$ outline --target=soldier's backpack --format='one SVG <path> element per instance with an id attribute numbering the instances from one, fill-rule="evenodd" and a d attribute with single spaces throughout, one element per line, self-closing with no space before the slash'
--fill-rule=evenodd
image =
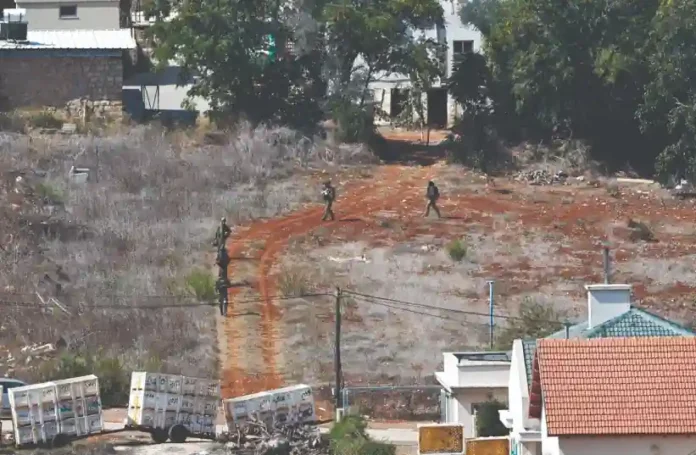
<path id="1" fill-rule="evenodd" d="M 439 197 L 439 190 L 437 186 L 433 185 L 428 187 L 427 194 L 428 198 L 432 200 L 437 200 Z"/>
<path id="2" fill-rule="evenodd" d="M 324 201 L 333 201 L 335 198 L 335 191 L 333 187 L 328 187 L 330 188 L 325 188 L 322 192 L 322 194 Z"/>

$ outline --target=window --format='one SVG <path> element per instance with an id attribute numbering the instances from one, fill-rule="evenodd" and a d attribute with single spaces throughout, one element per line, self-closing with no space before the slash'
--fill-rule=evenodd
<path id="1" fill-rule="evenodd" d="M 453 41 L 453 53 L 461 55 L 462 54 L 469 53 L 473 52 L 473 44 L 474 44 L 473 40 L 468 40 L 464 41 Z"/>
<path id="2" fill-rule="evenodd" d="M 59 18 L 62 19 L 76 19 L 77 17 L 77 5 L 63 5 L 59 7 Z"/>
<path id="3" fill-rule="evenodd" d="M 436 38 L 438 43 L 442 44 L 446 44 L 446 29 L 444 25 L 445 24 L 437 24 L 436 29 Z"/>

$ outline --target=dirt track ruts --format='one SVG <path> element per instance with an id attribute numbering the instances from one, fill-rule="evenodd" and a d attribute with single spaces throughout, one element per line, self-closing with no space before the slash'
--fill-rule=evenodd
<path id="1" fill-rule="evenodd" d="M 232 261 L 229 268 L 229 280 L 234 283 L 239 281 L 237 274 L 241 261 L 250 257 L 244 255 L 250 243 L 263 241 L 264 245 L 254 270 L 257 292 L 261 297 L 258 303 L 240 297 L 240 287 L 230 288 L 230 300 L 229 315 L 218 324 L 222 375 L 222 391 L 224 397 L 232 397 L 283 386 L 282 364 L 278 349 L 282 334 L 281 310 L 273 299 L 276 293 L 275 278 L 272 273 L 273 267 L 281 257 L 290 239 L 297 236 L 302 236 L 321 226 L 333 227 L 350 222 L 367 222 L 381 211 L 396 208 L 399 215 L 405 215 L 400 208 L 412 204 L 403 204 L 404 200 L 422 197 L 424 182 L 433 177 L 434 168 L 387 165 L 379 168 L 373 178 L 360 182 L 349 182 L 347 186 L 340 189 L 335 207 L 336 222 L 321 222 L 323 207 L 319 205 L 304 209 L 283 217 L 255 222 L 241 229 L 229 239 L 228 247 L 231 258 L 245 258 Z M 240 313 L 242 305 L 253 308 L 261 315 L 257 327 L 253 327 L 254 322 Z M 260 366 L 248 359 L 248 351 L 260 348 L 262 360 Z"/>

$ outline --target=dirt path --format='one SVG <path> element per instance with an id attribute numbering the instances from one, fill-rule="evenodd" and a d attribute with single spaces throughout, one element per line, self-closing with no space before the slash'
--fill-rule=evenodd
<path id="1" fill-rule="evenodd" d="M 358 226 L 373 223 L 375 216 L 385 211 L 392 211 L 398 216 L 409 216 L 416 213 L 406 213 L 400 208 L 413 205 L 403 203 L 421 198 L 426 180 L 434 177 L 436 167 L 411 167 L 396 165 L 387 165 L 379 168 L 373 178 L 359 182 L 351 182 L 340 190 L 335 208 L 337 219 L 332 222 L 321 222 L 323 207 L 319 205 L 302 210 L 281 218 L 259 221 L 243 228 L 229 240 L 228 249 L 233 260 L 229 270 L 230 282 L 235 283 L 244 272 L 254 275 L 255 287 L 261 298 L 254 301 L 237 287 L 230 289 L 230 305 L 228 318 L 219 318 L 218 327 L 222 373 L 223 397 L 231 397 L 282 386 L 285 382 L 282 374 L 283 362 L 280 347 L 283 331 L 281 310 L 273 299 L 277 292 L 273 268 L 281 258 L 290 238 L 304 235 L 321 226 L 336 230 L 347 224 Z M 253 246 L 261 244 L 260 254 L 251 252 Z"/>

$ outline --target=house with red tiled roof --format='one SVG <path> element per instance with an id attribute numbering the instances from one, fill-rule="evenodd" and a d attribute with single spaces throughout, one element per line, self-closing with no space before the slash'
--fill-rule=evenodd
<path id="1" fill-rule="evenodd" d="M 529 413 L 532 417 L 541 421 L 541 454 L 546 455 L 688 455 L 696 453 L 696 337 L 633 337 L 629 338 L 564 339 L 547 339 L 539 340 L 534 358 Z"/>
<path id="2" fill-rule="evenodd" d="M 588 318 L 584 321 L 571 325 L 547 337 L 551 339 L 581 339 L 643 337 L 696 337 L 696 333 L 680 325 L 632 305 L 631 298 L 631 286 L 624 284 L 597 284 L 586 286 Z M 530 408 L 533 362 L 538 342 L 535 338 L 531 340 L 516 340 L 513 345 L 508 390 L 508 409 L 500 413 L 501 420 L 510 430 L 510 438 L 513 455 L 541 455 L 541 423 L 538 418 L 530 417 Z"/>

